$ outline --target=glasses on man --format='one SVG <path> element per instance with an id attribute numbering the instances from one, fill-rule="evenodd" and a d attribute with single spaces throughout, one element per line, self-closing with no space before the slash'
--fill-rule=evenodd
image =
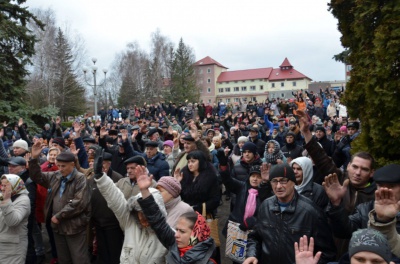
<path id="1" fill-rule="evenodd" d="M 273 179 L 269 182 L 271 182 L 271 184 L 277 185 L 279 183 L 282 185 L 284 185 L 288 183 L 289 179 L 287 178 L 283 178 L 279 180 L 277 179 Z"/>

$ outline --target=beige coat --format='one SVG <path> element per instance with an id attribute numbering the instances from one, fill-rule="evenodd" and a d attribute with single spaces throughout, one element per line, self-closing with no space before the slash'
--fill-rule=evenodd
<path id="1" fill-rule="evenodd" d="M 154 232 L 151 228 L 141 228 L 136 218 L 128 208 L 128 203 L 123 194 L 115 185 L 111 179 L 104 174 L 100 179 L 95 179 L 98 189 L 105 199 L 109 208 L 113 211 L 119 222 L 120 226 L 123 231 L 125 236 L 122 250 L 120 258 L 120 264 L 161 264 L 165 263 L 165 257 L 167 250 L 161 243 Z"/>
<path id="2" fill-rule="evenodd" d="M 129 177 L 125 177 L 121 179 L 116 183 L 116 186 L 120 189 L 124 196 L 127 201 L 130 197 L 131 197 L 136 195 L 140 193 L 140 190 L 137 184 L 132 185 Z M 157 183 L 154 179 L 151 187 L 154 188 L 156 187 Z"/>
<path id="3" fill-rule="evenodd" d="M 25 262 L 28 244 L 28 231 L 27 227 L 29 214 L 31 210 L 29 198 L 27 194 L 21 194 L 13 201 L 3 205 L 0 204 L 0 263 L 24 264 Z"/>
<path id="4" fill-rule="evenodd" d="M 397 232 L 396 226 L 397 220 L 397 218 L 394 218 L 391 222 L 385 223 L 380 223 L 375 221 L 375 217 L 374 216 L 375 211 L 374 209 L 370 211 L 369 215 L 369 219 L 368 226 L 380 232 L 386 236 L 388 240 L 389 245 L 391 249 L 392 253 L 398 257 L 400 257 L 400 236 Z"/>

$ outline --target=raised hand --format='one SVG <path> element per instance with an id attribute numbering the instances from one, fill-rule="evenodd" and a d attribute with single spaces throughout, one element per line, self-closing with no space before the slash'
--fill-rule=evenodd
<path id="1" fill-rule="evenodd" d="M 102 127 L 100 130 L 100 138 L 103 138 L 108 135 L 108 132 L 105 127 Z"/>
<path id="2" fill-rule="evenodd" d="M 295 242 L 294 246 L 295 254 L 295 258 L 296 264 L 317 264 L 321 256 L 322 252 L 318 251 L 314 258 L 314 255 L 313 257 L 314 245 L 314 241 L 312 237 L 310 239 L 310 243 L 308 244 L 307 236 L 305 234 L 302 238 L 301 236 L 299 243 Z"/>
<path id="3" fill-rule="evenodd" d="M 271 164 L 264 162 L 263 161 L 261 168 L 261 176 L 262 180 L 264 183 L 269 181 L 269 174 L 271 166 Z"/>
<path id="4" fill-rule="evenodd" d="M 42 150 L 41 144 L 42 145 L 41 141 L 39 141 L 35 142 L 32 146 L 31 151 L 31 155 L 33 159 L 35 159 L 39 158 L 40 155 Z"/>
<path id="5" fill-rule="evenodd" d="M 101 178 L 103 175 L 103 157 L 104 151 L 101 147 L 97 147 L 95 151 L 94 162 L 93 168 L 95 173 L 94 177 L 97 179 Z"/>
<path id="6" fill-rule="evenodd" d="M 198 139 L 198 130 L 196 125 L 194 124 L 193 123 L 190 127 L 190 133 L 193 139 L 194 138 L 196 142 Z"/>
<path id="7" fill-rule="evenodd" d="M 392 189 L 384 188 L 386 187 L 382 187 L 375 191 L 375 198 L 374 207 L 378 221 L 383 222 L 388 222 L 394 219 L 399 211 L 400 211 L 400 201 L 397 200 L 394 193 Z"/>
<path id="8" fill-rule="evenodd" d="M 180 183 L 183 178 L 183 172 L 180 171 L 180 168 L 177 168 L 174 172 L 174 178 L 177 179 Z"/>
<path id="9" fill-rule="evenodd" d="M 101 121 L 99 118 L 97 121 L 96 119 L 95 126 L 96 127 L 102 126 L 101 125 Z"/>
<path id="10" fill-rule="evenodd" d="M 23 118 L 19 118 L 18 125 L 18 127 L 21 127 L 23 124 Z"/>
<path id="11" fill-rule="evenodd" d="M 341 139 L 342 135 L 340 131 L 336 131 L 338 132 L 335 132 L 334 139 L 335 141 L 339 141 Z"/>
<path id="12" fill-rule="evenodd" d="M 327 195 L 334 206 L 339 206 L 341 202 L 347 191 L 347 188 L 349 183 L 349 179 L 346 179 L 343 184 L 343 186 L 340 184 L 336 173 L 332 173 L 325 177 L 325 181 L 322 184 L 325 190 Z"/>
<path id="13" fill-rule="evenodd" d="M 136 139 L 137 134 L 138 136 L 139 130 L 135 129 L 137 130 L 133 130 L 132 132 L 131 139 L 133 143 Z"/>
<path id="14" fill-rule="evenodd" d="M 75 121 L 73 124 L 74 132 L 77 134 L 75 135 L 79 137 L 81 130 L 81 125 L 80 123 Z"/>
<path id="15" fill-rule="evenodd" d="M 3 122 L 3 127 L 7 127 L 8 125 L 6 121 Z"/>
<path id="16" fill-rule="evenodd" d="M 300 130 L 303 135 L 306 134 L 311 133 L 309 129 L 309 125 L 310 125 L 309 119 L 307 113 L 301 110 L 296 110 L 297 115 L 299 118 L 299 120 Z"/>
<path id="17" fill-rule="evenodd" d="M 58 115 L 56 118 L 56 125 L 60 125 L 61 123 L 61 119 Z"/>
<path id="18" fill-rule="evenodd" d="M 0 140 L 4 135 L 4 130 L 2 127 L 0 130 Z"/>
<path id="19" fill-rule="evenodd" d="M 27 165 L 30 160 L 32 156 L 31 153 L 27 152 L 24 157 L 24 158 L 26 162 Z"/>
<path id="20" fill-rule="evenodd" d="M 77 156 L 80 150 L 81 149 L 76 149 L 76 145 L 73 143 L 71 143 L 70 148 L 70 152 L 76 156 Z"/>
<path id="21" fill-rule="evenodd" d="M 137 165 L 135 169 L 135 172 L 137 176 L 137 183 L 140 190 L 145 190 L 151 187 L 152 186 L 152 182 L 153 176 L 148 176 L 147 170 L 145 166 L 141 166 Z"/>
<path id="22" fill-rule="evenodd" d="M 128 137 L 128 133 L 127 129 L 122 129 L 120 130 L 121 136 L 121 138 L 124 143 L 126 141 Z"/>
<path id="23" fill-rule="evenodd" d="M 4 204 L 8 203 L 8 202 L 11 198 L 12 194 L 12 190 L 11 183 L 8 181 L 7 181 L 4 192 L 2 192 L 3 198 L 2 204 Z"/>

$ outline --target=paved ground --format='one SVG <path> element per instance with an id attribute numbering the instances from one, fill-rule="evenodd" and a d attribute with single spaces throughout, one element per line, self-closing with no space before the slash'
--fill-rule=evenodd
<path id="1" fill-rule="evenodd" d="M 225 196 L 223 196 L 223 204 L 218 208 L 219 226 L 220 236 L 221 246 L 220 251 L 222 264 L 230 264 L 233 262 L 231 261 L 225 257 L 225 238 L 222 234 L 221 232 L 227 219 L 229 215 L 229 213 L 230 201 L 225 201 Z M 43 237 L 44 242 L 47 253 L 46 254 L 46 261 L 43 263 L 47 264 L 50 263 L 51 257 L 50 249 L 50 245 L 48 239 L 47 233 L 43 225 L 42 231 Z"/>

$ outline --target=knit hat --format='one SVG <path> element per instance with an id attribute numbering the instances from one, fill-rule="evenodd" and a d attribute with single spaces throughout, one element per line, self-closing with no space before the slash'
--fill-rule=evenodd
<path id="1" fill-rule="evenodd" d="M 53 143 L 57 144 L 63 148 L 65 148 L 65 142 L 63 138 L 61 137 L 55 137 L 57 138 L 53 138 L 52 143 Z"/>
<path id="2" fill-rule="evenodd" d="M 242 150 L 243 152 L 247 150 L 251 152 L 255 155 L 257 154 L 257 147 L 254 143 L 250 142 L 247 142 L 243 145 Z"/>
<path id="3" fill-rule="evenodd" d="M 345 126 L 341 126 L 340 129 L 341 132 L 347 132 L 347 127 Z"/>
<path id="4" fill-rule="evenodd" d="M 164 147 L 166 145 L 172 148 L 173 148 L 174 144 L 173 141 L 169 140 L 166 140 L 163 145 Z"/>
<path id="5" fill-rule="evenodd" d="M 354 232 L 350 241 L 349 246 L 349 255 L 350 259 L 356 253 L 365 251 L 374 253 L 378 255 L 384 259 L 388 264 L 391 259 L 391 252 L 388 243 L 387 239 L 384 235 L 377 231 L 372 229 L 361 229 Z"/>
<path id="6" fill-rule="evenodd" d="M 282 164 L 278 164 L 276 165 L 271 169 L 269 177 L 271 181 L 274 178 L 279 177 L 283 177 L 287 178 L 293 182 L 296 183 L 296 180 L 294 172 L 290 165 L 286 163 Z"/>
<path id="7" fill-rule="evenodd" d="M 160 178 L 160 179 L 157 183 L 157 187 L 159 186 L 163 188 L 175 198 L 178 197 L 181 191 L 181 186 L 180 182 L 175 179 L 174 177 L 170 176 L 164 176 Z"/>
<path id="8" fill-rule="evenodd" d="M 26 141 L 21 139 L 18 139 L 20 140 L 16 140 L 13 144 L 13 147 L 18 147 L 24 149 L 24 150 L 29 151 L 28 145 Z"/>
<path id="9" fill-rule="evenodd" d="M 259 165 L 255 165 L 251 166 L 249 173 L 249 175 L 252 175 L 253 173 L 257 173 L 261 175 L 261 169 Z"/>
<path id="10" fill-rule="evenodd" d="M 325 135 L 326 133 L 326 131 L 324 127 L 322 126 L 316 126 L 315 131 L 315 132 L 318 131 L 322 131 Z"/>

